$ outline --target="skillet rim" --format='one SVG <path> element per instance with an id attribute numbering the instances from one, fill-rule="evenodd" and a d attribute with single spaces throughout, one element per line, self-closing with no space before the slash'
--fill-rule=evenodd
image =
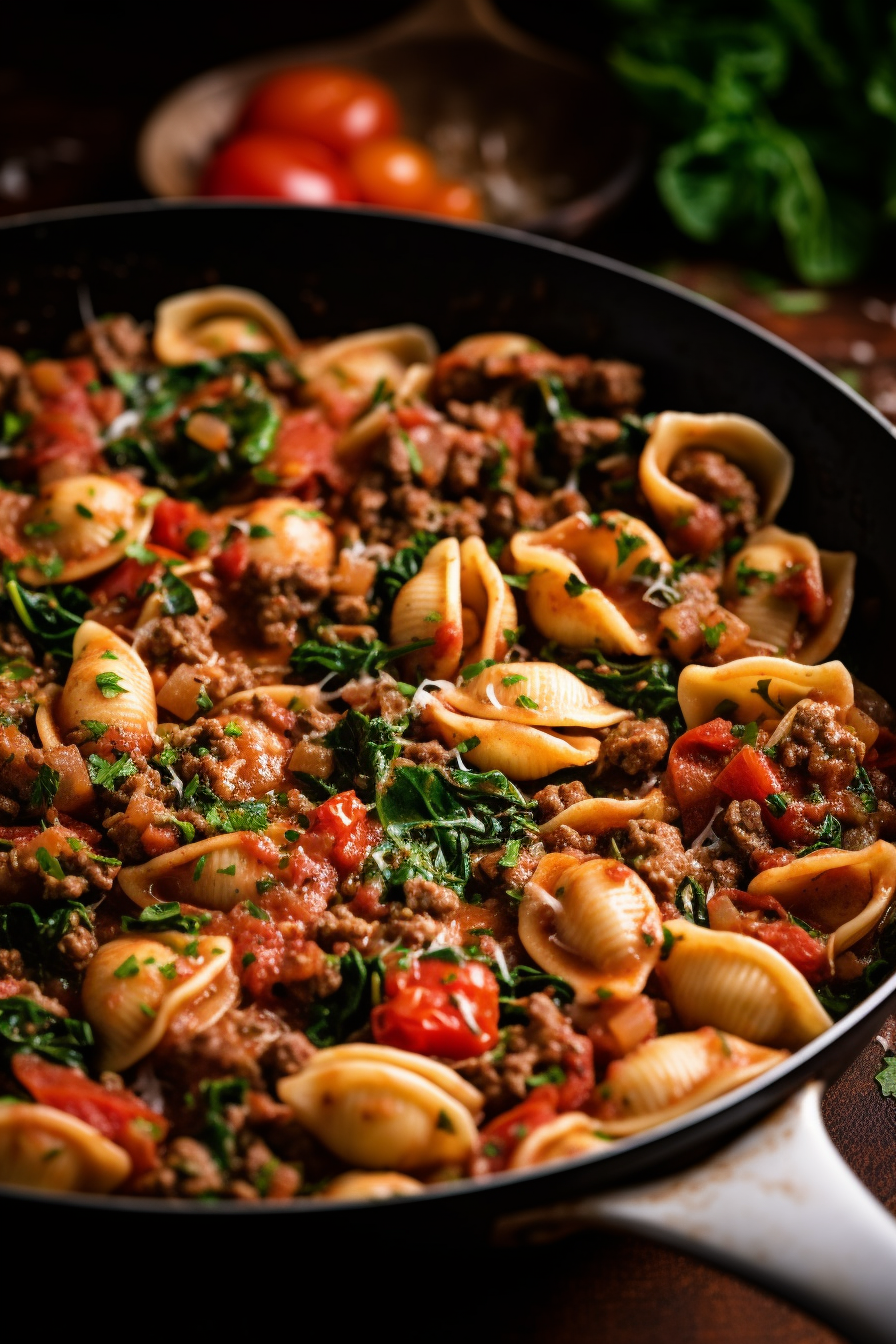
<path id="1" fill-rule="evenodd" d="M 610 1151 L 534 1168 L 462 1180 L 428 1188 L 411 1198 L 386 1201 L 223 1201 L 205 1204 L 194 1200 L 108 1194 L 62 1193 L 0 1184 L 0 1201 L 82 1211 L 203 1216 L 271 1215 L 333 1218 L 342 1215 L 425 1214 L 449 1202 L 451 1209 L 475 1201 L 490 1217 L 489 1205 L 537 1206 L 557 1197 L 552 1188 L 561 1182 L 567 1190 L 575 1176 L 596 1176 L 608 1163 L 611 1173 L 622 1166 L 619 1182 L 593 1180 L 593 1189 L 631 1182 L 656 1170 L 650 1159 L 639 1163 L 639 1155 L 670 1150 L 674 1161 L 683 1156 L 685 1167 L 695 1162 L 694 1147 L 711 1148 L 716 1118 L 731 1110 L 749 1111 L 739 1128 L 748 1128 L 807 1079 L 826 1075 L 825 1062 L 842 1053 L 844 1038 L 861 1033 L 862 1023 L 877 1024 L 896 1001 L 896 970 L 886 981 L 821 1035 L 779 1065 L 731 1093 L 653 1129 L 614 1142 Z M 437 232 L 458 230 L 560 257 L 618 275 L 648 290 L 657 290 L 738 328 L 823 380 L 896 441 L 896 429 L 880 411 L 822 365 L 775 334 L 704 296 L 625 262 L 568 243 L 500 225 L 455 223 L 421 215 L 362 206 L 318 207 L 271 201 L 189 199 L 112 202 L 27 213 L 0 220 L 0 239 L 55 225 L 118 217 L 193 214 L 222 211 L 248 217 L 275 211 L 394 221 Z M 727 1126 L 720 1138 L 727 1143 L 738 1130 L 738 1124 Z M 834 1077 L 849 1064 L 835 1064 Z"/>

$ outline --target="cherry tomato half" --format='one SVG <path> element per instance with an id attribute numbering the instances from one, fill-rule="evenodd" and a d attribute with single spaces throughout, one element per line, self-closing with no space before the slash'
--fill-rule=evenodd
<path id="1" fill-rule="evenodd" d="M 476 188 L 461 180 L 443 180 L 438 183 L 430 196 L 422 207 L 425 212 L 450 219 L 474 221 L 483 219 L 482 199 Z"/>
<path id="2" fill-rule="evenodd" d="M 397 962 L 389 966 L 384 981 L 385 1002 L 376 1007 L 371 1014 L 371 1026 L 374 1038 L 379 1043 L 423 1054 L 458 1059 L 481 1055 L 498 1042 L 499 991 L 497 980 L 489 968 L 475 961 L 459 963 L 435 957 L 417 957 L 404 970 Z"/>
<path id="3" fill-rule="evenodd" d="M 372 141 L 359 147 L 350 158 L 350 168 L 358 184 L 362 199 L 373 204 L 412 210 L 423 208 L 436 189 L 438 181 L 435 163 L 431 155 L 422 145 L 404 137 Z"/>
<path id="4" fill-rule="evenodd" d="M 265 81 L 250 98 L 243 117 L 248 128 L 311 138 L 344 155 L 348 155 L 359 145 L 367 141 L 395 135 L 401 125 L 398 105 L 390 90 L 376 79 L 351 69 L 320 66 L 286 70 Z"/>
<path id="5" fill-rule="evenodd" d="M 240 135 L 220 149 L 206 167 L 200 194 L 211 196 L 257 197 L 284 199 L 306 204 L 324 205 L 358 200 L 358 190 L 348 170 L 327 147 L 314 141 L 259 131 Z"/>

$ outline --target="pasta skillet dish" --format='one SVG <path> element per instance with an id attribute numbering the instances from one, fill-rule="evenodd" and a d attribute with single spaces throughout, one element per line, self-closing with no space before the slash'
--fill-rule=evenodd
<path id="1" fill-rule="evenodd" d="M 598 1151 L 740 1087 L 822 1033 L 887 975 L 896 961 L 893 710 L 833 656 L 851 611 L 855 561 L 776 525 L 793 474 L 790 453 L 764 426 L 737 414 L 653 413 L 634 364 L 552 352 L 524 334 L 479 334 L 440 354 L 429 331 L 409 324 L 309 345 L 261 295 L 222 286 L 163 301 L 149 330 L 123 314 L 92 321 L 59 359 L 0 350 L 3 444 L 0 466 L 0 1181 L 44 1189 L 244 1200 L 381 1198 Z"/>

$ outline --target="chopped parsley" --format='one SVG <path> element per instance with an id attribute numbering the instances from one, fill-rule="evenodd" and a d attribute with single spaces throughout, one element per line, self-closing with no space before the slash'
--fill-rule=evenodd
<path id="1" fill-rule="evenodd" d="M 116 672 L 102 672 L 95 677 L 95 682 L 104 698 L 110 699 L 128 691 L 127 687 L 121 684 L 121 677 Z"/>
<path id="2" fill-rule="evenodd" d="M 92 783 L 96 786 L 110 791 L 114 790 L 121 781 L 136 774 L 136 766 L 127 754 L 121 754 L 113 761 L 106 760 L 93 752 L 88 757 L 87 763 L 89 775 Z"/>

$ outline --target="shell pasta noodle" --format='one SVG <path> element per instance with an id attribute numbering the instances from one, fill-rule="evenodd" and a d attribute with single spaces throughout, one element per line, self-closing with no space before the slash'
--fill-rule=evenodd
<path id="1" fill-rule="evenodd" d="M 794 475 L 790 450 L 767 428 L 741 415 L 657 408 L 641 368 L 615 359 L 547 349 L 526 333 L 484 332 L 445 351 L 415 322 L 309 343 L 270 297 L 225 285 L 165 298 L 154 317 L 110 315 L 73 334 L 59 358 L 0 350 L 0 554 L 0 1183 L 63 1192 L 209 1200 L 409 1199 L 434 1186 L 575 1159 L 596 1161 L 632 1136 L 681 1119 L 776 1067 L 830 1028 L 896 967 L 896 716 L 837 656 L 854 597 L 855 557 L 778 521 Z"/>

